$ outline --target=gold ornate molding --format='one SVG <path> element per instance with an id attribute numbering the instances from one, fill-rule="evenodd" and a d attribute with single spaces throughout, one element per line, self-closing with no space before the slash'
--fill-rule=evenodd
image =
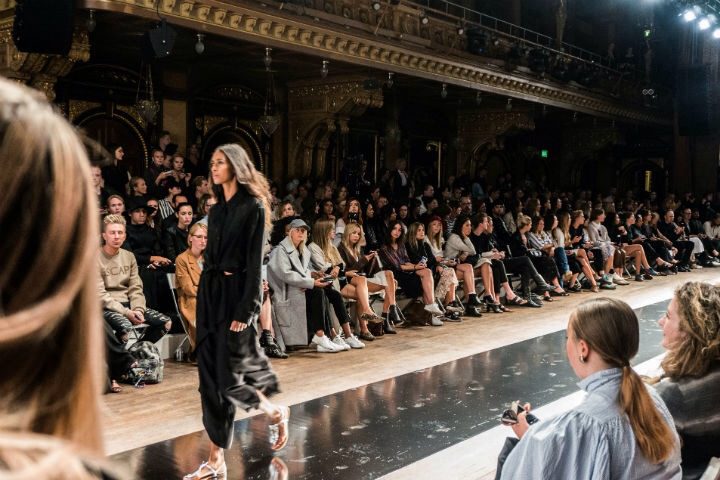
<path id="1" fill-rule="evenodd" d="M 458 150 L 462 152 L 473 152 L 483 145 L 488 143 L 495 145 L 497 137 L 503 134 L 513 127 L 524 130 L 535 130 L 535 125 L 532 112 L 528 111 L 460 111 L 458 115 Z"/>
<path id="2" fill-rule="evenodd" d="M 0 74 L 6 77 L 20 81 L 43 92 L 51 102 L 55 97 L 54 87 L 58 78 L 66 76 L 77 62 L 86 62 L 90 56 L 90 45 L 87 31 L 75 27 L 71 48 L 67 56 L 27 53 L 18 51 L 12 39 L 13 16 L 0 20 Z M 0 4 L 0 11 L 14 9 L 15 1 L 5 1 Z"/>
<path id="3" fill-rule="evenodd" d="M 288 83 L 288 124 L 290 133 L 288 143 L 289 159 L 297 161 L 289 162 L 290 168 L 301 167 L 300 171 L 287 172 L 291 175 L 310 176 L 313 170 L 317 173 L 324 172 L 327 152 L 330 136 L 340 127 L 340 132 L 347 132 L 349 117 L 362 115 L 369 108 L 380 108 L 383 104 L 383 93 L 381 88 L 367 89 L 364 82 L 368 77 L 347 76 L 320 80 L 307 80 Z"/>
<path id="4" fill-rule="evenodd" d="M 671 125 L 672 120 L 657 112 L 576 89 L 571 86 L 555 86 L 538 79 L 503 71 L 494 65 L 471 63 L 469 59 L 408 48 L 400 43 L 398 34 L 388 38 L 346 29 L 325 27 L 305 16 L 287 14 L 281 10 L 272 10 L 259 4 L 242 4 L 213 0 L 161 0 L 160 11 L 171 23 L 228 37 L 237 38 L 256 43 L 305 53 L 414 76 L 574 110 L 595 115 L 656 124 Z M 82 0 L 81 5 L 87 8 L 111 11 L 148 18 L 157 18 L 153 0 Z M 404 28 L 413 29 L 407 18 L 398 22 L 407 24 Z M 427 37 L 440 38 L 430 32 Z"/>

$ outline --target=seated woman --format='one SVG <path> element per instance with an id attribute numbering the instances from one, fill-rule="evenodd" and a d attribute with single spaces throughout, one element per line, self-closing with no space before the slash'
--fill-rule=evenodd
<path id="1" fill-rule="evenodd" d="M 386 236 L 386 226 L 378 216 L 376 216 L 376 209 L 372 202 L 369 202 L 366 206 L 364 212 L 364 221 L 362 227 L 366 244 L 365 247 L 366 252 L 377 251 L 381 248 L 383 240 Z"/>
<path id="2" fill-rule="evenodd" d="M 688 282 L 677 289 L 665 315 L 659 321 L 663 334 L 662 346 L 668 351 L 661 364 L 663 371 L 656 388 L 672 415 L 682 442 L 682 458 L 683 478 L 699 478 L 712 457 L 720 457 L 720 358 L 720 288 L 711 284 L 698 282 Z"/>
<path id="3" fill-rule="evenodd" d="M 193 222 L 193 209 L 191 203 L 182 203 L 177 206 L 175 215 L 178 220 L 168 227 L 164 229 L 162 237 L 163 248 L 165 255 L 171 262 L 175 262 L 176 257 L 183 252 L 187 250 L 188 245 L 187 240 L 190 226 Z"/>
<path id="4" fill-rule="evenodd" d="M 303 220 L 295 219 L 289 225 L 288 236 L 272 250 L 267 268 L 269 285 L 273 292 L 273 301 L 277 321 L 284 345 L 289 346 L 315 344 L 319 353 L 334 353 L 346 350 L 344 346 L 334 343 L 328 336 L 331 331 L 331 322 L 325 307 L 326 303 L 325 288 L 333 283 L 325 280 L 325 275 L 310 269 L 311 255 L 305 244 L 309 228 Z M 302 317 L 301 312 L 305 312 L 305 318 Z"/>
<path id="5" fill-rule="evenodd" d="M 187 241 L 188 249 L 176 257 L 176 282 L 178 306 L 181 318 L 186 326 L 191 349 L 189 357 L 194 360 L 194 355 L 196 332 L 196 311 L 197 291 L 204 264 L 203 253 L 207 245 L 207 228 L 205 224 L 197 223 L 190 228 Z"/>
<path id="6" fill-rule="evenodd" d="M 454 270 L 454 261 L 439 263 L 433 254 L 428 243 L 426 243 L 425 228 L 422 223 L 414 222 L 409 225 L 405 247 L 411 262 L 418 263 L 424 260 L 428 267 L 433 273 L 433 278 L 436 286 L 435 295 L 438 305 L 444 312 L 443 320 L 455 322 L 461 321 L 459 312 L 465 310 L 455 296 L 456 288 L 459 282 Z"/>
<path id="7" fill-rule="evenodd" d="M 555 245 L 564 247 L 571 271 L 576 274 L 583 272 L 590 285 L 590 290 L 595 293 L 599 292 L 599 287 L 595 278 L 595 274 L 590 265 L 587 253 L 585 249 L 579 246 L 576 249 L 573 244 L 573 240 L 580 242 L 581 238 L 571 236 L 570 231 L 572 221 L 570 212 L 562 212 L 559 216 L 557 226 L 552 229 L 552 233 Z M 577 292 L 583 289 L 576 277 L 575 283 L 570 285 L 570 289 Z"/>
<path id="8" fill-rule="evenodd" d="M 282 201 L 279 205 L 274 214 L 273 227 L 270 236 L 269 242 L 273 247 L 279 244 L 282 240 L 286 238 L 288 231 L 288 224 L 298 217 L 291 201 Z"/>
<path id="9" fill-rule="evenodd" d="M 471 307 L 478 307 L 481 303 L 474 291 L 474 279 L 475 275 L 481 276 L 484 285 L 485 295 L 483 299 L 486 305 L 486 311 L 502 312 L 502 306 L 497 300 L 490 258 L 484 258 L 477 253 L 470 239 L 472 231 L 472 222 L 466 214 L 458 216 L 453 226 L 452 232 L 445 243 L 444 258 L 457 259 L 459 264 L 469 264 L 474 270 L 473 282 L 464 285 L 467 290 L 467 305 Z"/>
<path id="10" fill-rule="evenodd" d="M 673 428 L 673 420 L 660 396 L 645 384 L 629 364 L 639 349 L 639 321 L 630 306 L 619 300 L 608 298 L 598 298 L 581 303 L 571 314 L 567 329 L 566 351 L 569 362 L 576 375 L 581 379 L 580 386 L 587 394 L 578 406 L 550 420 L 528 425 L 525 412 L 518 415 L 518 423 L 511 427 L 520 440 L 506 459 L 502 468 L 502 479 L 536 478 L 555 479 L 625 479 L 648 478 L 679 479 L 681 475 L 679 439 Z"/>
<path id="11" fill-rule="evenodd" d="M 474 316 L 482 316 L 479 309 L 481 303 L 477 298 L 475 283 L 475 274 L 473 265 L 466 263 L 459 263 L 453 258 L 446 258 L 444 252 L 445 242 L 445 234 L 441 217 L 437 216 L 433 216 L 429 218 L 427 226 L 426 241 L 430 248 L 433 257 L 440 263 L 444 262 L 455 269 L 456 277 L 463 279 L 464 284 L 463 288 L 468 298 L 474 298 L 473 303 L 477 303 L 477 305 L 468 305 L 467 310 L 457 298 L 454 306 L 459 308 L 462 307 L 465 312 L 459 312 Z"/>
<path id="12" fill-rule="evenodd" d="M 337 221 L 335 227 L 336 232 L 334 242 L 335 247 L 339 247 L 344 234 L 346 225 L 353 223 L 357 223 L 362 227 L 363 223 L 361 205 L 359 200 L 355 198 L 351 198 L 346 202 L 343 214 Z"/>
<path id="13" fill-rule="evenodd" d="M 532 224 L 531 229 L 527 234 L 528 242 L 531 247 L 554 259 L 556 266 L 562 274 L 562 285 L 567 284 L 572 285 L 577 278 L 577 274 L 573 273 L 570 268 L 564 246 L 560 246 L 556 247 L 551 234 L 552 229 L 556 228 L 558 221 L 554 214 L 550 214 L 547 219 L 547 225 L 544 217 L 538 215 L 532 218 Z M 565 291 L 558 295 L 567 295 Z"/>
<path id="14" fill-rule="evenodd" d="M 603 267 L 598 273 L 602 276 L 605 281 L 610 281 L 617 285 L 627 285 L 628 283 L 622 276 L 623 267 L 618 267 L 615 254 L 616 248 L 609 236 L 608 231 L 604 223 L 607 218 L 603 209 L 596 208 L 592 210 L 590 221 L 587 226 L 587 232 L 588 238 L 595 248 L 599 249 L 603 260 Z"/>
<path id="15" fill-rule="evenodd" d="M 635 222 L 635 216 L 630 212 L 619 212 L 618 217 L 620 223 L 616 230 L 618 236 L 619 244 L 626 253 L 627 257 L 633 259 L 635 264 L 635 281 L 639 281 L 652 280 L 654 276 L 659 274 L 655 270 L 650 267 L 642 245 L 643 240 L 639 238 L 634 238 L 631 232 L 631 228 Z"/>
<path id="16" fill-rule="evenodd" d="M 517 226 L 516 232 L 512 234 L 511 239 L 510 248 L 514 256 L 525 256 L 529 258 L 537 270 L 548 284 L 554 285 L 554 289 L 550 291 L 543 291 L 544 299 L 546 301 L 552 302 L 551 291 L 561 295 L 566 292 L 560 287 L 559 280 L 559 274 L 554 259 L 531 247 L 528 240 L 527 235 L 532 225 L 530 217 L 520 214 L 516 220 Z"/>
<path id="17" fill-rule="evenodd" d="M 397 333 L 394 327 L 404 323 L 405 318 L 401 310 L 396 303 L 396 283 L 392 270 L 383 270 L 379 263 L 377 251 L 370 251 L 366 254 L 362 254 L 363 228 L 357 223 L 348 223 L 345 228 L 345 234 L 338 249 L 345 266 L 346 277 L 351 279 L 357 276 L 367 277 L 367 287 L 369 294 L 383 292 L 384 298 L 382 313 L 383 321 L 383 333 L 388 334 Z"/>
<path id="18" fill-rule="evenodd" d="M 348 283 L 347 277 L 341 278 L 340 273 L 345 273 L 345 266 L 339 253 L 333 242 L 335 233 L 334 228 L 335 221 L 327 220 L 318 220 L 313 227 L 313 242 L 308 245 L 311 256 L 313 267 L 325 275 L 329 275 L 334 278 L 332 284 L 325 288 L 325 294 L 331 304 L 346 338 L 337 335 L 331 328 L 331 337 L 336 344 L 343 346 L 347 345 L 351 348 L 363 348 L 364 346 L 352 332 L 349 315 L 342 297 L 351 298 L 357 301 L 357 312 L 360 331 L 359 338 L 368 341 L 374 341 L 374 336 L 368 329 L 368 324 L 378 325 L 381 334 L 382 332 L 382 320 L 373 311 L 369 304 L 369 296 L 366 277 L 360 276 L 353 276 Z"/>
<path id="19" fill-rule="evenodd" d="M 142 177 L 132 177 L 130 180 L 130 197 L 139 197 L 145 202 L 148 198 L 148 188 L 144 178 Z"/>
<path id="20" fill-rule="evenodd" d="M 391 221 L 389 227 L 389 233 L 383 246 L 379 252 L 381 261 L 385 268 L 390 269 L 407 297 L 416 298 L 422 295 L 424 304 L 424 310 L 432 315 L 432 326 L 439 326 L 444 325 L 440 318 L 443 313 L 435 302 L 434 291 L 434 282 L 432 272 L 427 268 L 427 264 L 421 262 L 413 264 L 408 257 L 404 244 L 404 236 L 401 221 Z"/>
<path id="21" fill-rule="evenodd" d="M 651 232 L 646 228 L 645 219 L 645 213 L 641 211 L 634 215 L 634 220 L 631 224 L 629 220 L 626 220 L 626 228 L 629 232 L 629 237 L 633 242 L 641 245 L 651 269 L 655 271 L 655 275 L 665 276 L 673 272 L 670 271 L 674 265 L 664 258 L 671 258 L 669 252 L 660 240 L 652 240 L 647 236 Z M 655 264 L 655 268 L 651 267 Z"/>
<path id="22" fill-rule="evenodd" d="M 661 220 L 660 214 L 656 212 L 648 212 L 644 225 L 648 234 L 648 237 L 654 242 L 655 248 L 659 250 L 661 246 L 667 251 L 667 257 L 664 257 L 665 260 L 673 264 L 672 270 L 675 274 L 679 271 L 688 272 L 690 271 L 689 267 L 679 258 L 676 258 L 678 250 L 670 239 L 663 235 L 659 228 Z"/>
<path id="23" fill-rule="evenodd" d="M 484 258 L 491 260 L 494 283 L 504 290 L 507 305 L 527 306 L 531 306 L 529 301 L 521 298 L 514 292 L 510 284 L 504 262 L 506 258 L 505 252 L 498 249 L 495 241 L 492 236 L 492 219 L 486 214 L 481 212 L 473 217 L 473 230 L 470 238 L 477 252 Z M 502 311 L 511 311 L 505 307 L 501 306 Z M 528 259 L 528 268 L 534 269 Z"/>
<path id="24" fill-rule="evenodd" d="M 602 254 L 599 248 L 595 248 L 593 244 L 589 239 L 585 225 L 585 216 L 583 210 L 574 210 L 571 215 L 571 223 L 568 231 L 572 248 L 579 251 L 583 250 L 590 264 L 593 268 L 593 276 L 600 289 L 614 290 L 616 288 L 611 279 L 608 279 L 604 276 L 600 276 L 598 272 L 603 271 L 604 265 Z"/>

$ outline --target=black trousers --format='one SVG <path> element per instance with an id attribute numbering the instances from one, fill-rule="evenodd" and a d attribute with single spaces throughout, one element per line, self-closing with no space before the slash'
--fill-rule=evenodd
<path id="1" fill-rule="evenodd" d="M 501 284 L 508 282 L 507 272 L 505 266 L 502 261 L 493 259 L 491 261 L 492 273 L 496 292 L 500 292 Z"/>
<path id="2" fill-rule="evenodd" d="M 678 251 L 676 258 L 678 260 L 684 265 L 689 265 L 691 257 L 694 246 L 693 242 L 689 241 L 679 240 L 674 242 L 673 241 L 673 245 Z"/>
<path id="3" fill-rule="evenodd" d="M 538 286 L 545 285 L 546 283 L 543 277 L 539 273 L 527 255 L 519 257 L 505 258 L 502 262 L 507 271 L 520 275 L 523 289 L 524 292 L 529 293 L 530 280 L 534 280 Z"/>
<path id="4" fill-rule="evenodd" d="M 536 269 L 544 279 L 547 283 L 551 283 L 553 279 L 558 278 L 560 276 L 558 272 L 557 266 L 553 258 L 543 255 L 541 256 L 531 256 L 529 257 Z"/>
<path id="5" fill-rule="evenodd" d="M 108 380 L 116 380 L 126 373 L 134 361 L 132 355 L 125 349 L 125 345 L 117 338 L 111 326 L 106 322 L 104 322 L 104 327 L 106 350 L 106 359 L 108 370 Z"/>
<path id="6" fill-rule="evenodd" d="M 335 313 L 338 320 L 341 325 L 348 323 L 350 320 L 349 314 L 345 306 L 345 302 L 340 292 L 334 289 L 332 285 L 324 288 L 325 295 L 327 299 L 330 303 Z"/>
<path id="7" fill-rule="evenodd" d="M 327 309 L 327 299 L 325 289 L 321 288 L 313 288 L 305 291 L 306 299 L 306 315 L 308 334 L 308 342 L 316 332 L 322 330 L 325 334 L 329 335 L 332 326 Z"/>

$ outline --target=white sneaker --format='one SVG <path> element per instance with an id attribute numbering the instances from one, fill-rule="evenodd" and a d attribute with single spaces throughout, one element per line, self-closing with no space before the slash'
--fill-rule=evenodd
<path id="1" fill-rule="evenodd" d="M 331 341 L 335 344 L 340 347 L 341 347 L 341 349 L 346 351 L 351 349 L 351 347 L 345 340 L 342 336 L 338 335 Z"/>
<path id="2" fill-rule="evenodd" d="M 344 340 L 349 347 L 356 349 L 361 349 L 365 347 L 365 344 L 358 339 L 355 335 L 352 335 Z"/>
<path id="3" fill-rule="evenodd" d="M 316 345 L 318 353 L 336 353 L 345 349 L 334 343 L 326 336 L 319 337 L 321 336 L 314 335 L 312 339 L 312 343 Z"/>
<path id="4" fill-rule="evenodd" d="M 428 304 L 424 306 L 424 310 L 434 315 L 440 316 L 444 314 L 443 313 L 437 305 L 437 304 L 433 303 L 432 304 Z"/>
<path id="5" fill-rule="evenodd" d="M 614 274 L 612 277 L 612 282 L 618 285 L 628 285 L 629 283 L 621 276 L 617 274 Z"/>
<path id="6" fill-rule="evenodd" d="M 431 324 L 433 326 L 443 326 L 444 324 L 440 317 L 438 316 L 433 315 L 432 317 Z"/>

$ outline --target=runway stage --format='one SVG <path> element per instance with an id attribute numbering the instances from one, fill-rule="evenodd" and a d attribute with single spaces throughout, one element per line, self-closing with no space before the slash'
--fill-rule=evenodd
<path id="1" fill-rule="evenodd" d="M 570 308 L 592 294 L 569 296 L 540 310 L 516 309 L 512 314 L 488 314 L 479 319 L 469 319 L 458 325 L 404 329 L 395 338 L 386 336 L 361 351 L 333 354 L 302 353 L 285 362 L 275 362 L 285 391 L 279 399 L 292 404 L 289 447 L 274 457 L 267 442 L 267 423 L 261 415 L 237 420 L 235 425 L 236 443 L 226 454 L 230 479 L 374 479 L 387 475 L 392 478 L 437 478 L 431 467 L 445 472 L 444 478 L 492 478 L 499 440 L 512 432 L 499 426 L 498 417 L 505 405 L 516 398 L 531 402 L 536 407 L 564 401 L 577 391 L 577 381 L 565 358 L 565 326 Z M 133 479 L 175 479 L 191 471 L 205 458 L 207 439 L 200 426 L 190 433 L 171 435 L 178 411 L 168 404 L 160 417 L 152 418 L 142 411 L 139 395 L 152 402 L 152 389 L 172 389 L 171 382 L 182 379 L 182 394 L 192 403 L 197 391 L 187 392 L 197 373 L 189 365 L 169 363 L 165 383 L 136 390 L 127 387 L 122 394 L 107 398 L 110 404 L 120 397 L 133 404 L 145 419 L 125 418 L 136 429 L 165 431 L 166 439 L 156 442 L 148 441 L 114 455 L 111 460 L 128 468 Z M 706 270 L 629 286 L 609 294 L 630 301 L 636 308 L 641 324 L 641 346 L 634 365 L 662 354 L 660 343 L 662 334 L 657 324 L 676 285 L 692 278 L 717 282 L 720 273 Z M 479 345 L 478 352 L 431 364 L 417 361 L 417 355 L 438 359 L 437 352 L 467 351 L 468 343 Z M 348 382 L 358 370 L 370 372 L 381 370 L 391 374 L 387 378 L 354 385 Z M 328 394 L 312 395 L 312 384 L 318 380 L 341 389 Z M 480 338 L 496 334 L 501 337 L 504 344 L 484 350 Z M 545 332 L 522 340 L 522 331 L 538 332 L 538 317 L 545 317 Z M 457 464 L 456 459 L 470 458 L 467 467 Z M 293 363 L 304 364 L 304 372 L 291 367 Z M 158 392 L 159 399 L 167 399 L 168 392 Z M 190 414 L 197 422 L 200 409 Z"/>

